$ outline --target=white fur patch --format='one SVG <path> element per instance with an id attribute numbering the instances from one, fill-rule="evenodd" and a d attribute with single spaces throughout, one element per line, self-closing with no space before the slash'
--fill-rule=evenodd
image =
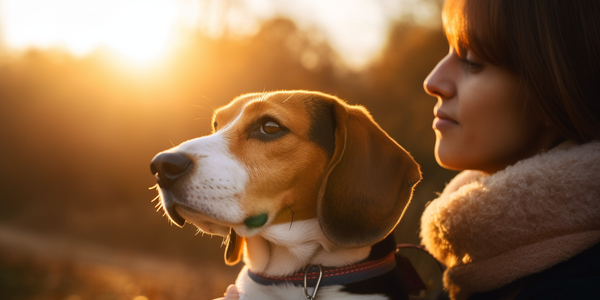
<path id="1" fill-rule="evenodd" d="M 266 227 L 257 236 L 247 238 L 248 247 L 246 264 L 255 272 L 267 274 L 271 276 L 286 276 L 294 273 L 310 264 L 319 264 L 324 266 L 339 267 L 349 265 L 364 259 L 369 255 L 370 247 L 354 249 L 343 248 L 335 246 L 326 238 L 321 229 L 317 219 L 295 221 L 291 224 L 279 224 Z M 267 246 L 262 244 L 267 242 L 271 244 Z"/>
<path id="2" fill-rule="evenodd" d="M 209 231 L 207 218 L 229 224 L 235 224 L 243 222 L 245 216 L 243 208 L 238 205 L 243 194 L 249 176 L 242 164 L 235 159 L 229 152 L 227 139 L 219 132 L 212 135 L 189 140 L 168 151 L 184 154 L 193 159 L 194 169 L 186 177 L 179 191 L 180 196 L 175 200 L 193 210 L 177 209 L 180 214 L 203 230 Z M 211 232 L 219 234 L 219 232 Z"/>

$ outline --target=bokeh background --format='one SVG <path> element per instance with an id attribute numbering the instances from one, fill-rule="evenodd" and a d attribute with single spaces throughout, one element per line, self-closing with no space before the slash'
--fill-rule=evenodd
<path id="1" fill-rule="evenodd" d="M 316 0 L 294 1 L 260 0 L 0 0 L 0 299 L 110 300 L 209 299 L 221 296 L 227 285 L 233 282 L 241 266 L 225 267 L 221 237 L 204 236 L 188 224 L 182 229 L 172 226 L 151 201 L 156 195 L 154 178 L 149 171 L 149 161 L 156 153 L 194 137 L 209 134 L 212 111 L 244 93 L 289 89 L 317 90 L 335 95 L 350 103 L 366 105 L 378 123 L 421 163 L 423 177 L 407 212 L 394 233 L 400 243 L 418 243 L 419 218 L 425 206 L 455 173 L 439 168 L 433 156 L 434 135 L 431 128 L 434 99 L 423 92 L 422 81 L 448 49 L 439 20 L 441 0 Z M 432 289 L 439 288 L 439 275 L 428 257 L 405 250 Z"/>

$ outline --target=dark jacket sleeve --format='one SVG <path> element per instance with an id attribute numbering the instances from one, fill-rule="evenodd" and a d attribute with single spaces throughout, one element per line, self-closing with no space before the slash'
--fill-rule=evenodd
<path id="1" fill-rule="evenodd" d="M 522 300 L 537 299 L 541 300 L 560 299 L 600 299 L 600 243 L 572 258 L 540 273 L 532 276 L 526 281 L 525 285 L 518 295 L 514 300 Z"/>
<path id="2" fill-rule="evenodd" d="M 518 280 L 498 289 L 482 293 L 478 293 L 471 296 L 468 300 L 490 300 L 503 299 L 526 300 L 556 300 L 560 299 L 579 300 L 600 299 L 600 243 L 568 260 L 541 272 Z"/>

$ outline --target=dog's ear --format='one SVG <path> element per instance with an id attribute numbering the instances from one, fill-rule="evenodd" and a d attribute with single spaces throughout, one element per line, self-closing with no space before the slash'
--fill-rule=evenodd
<path id="1" fill-rule="evenodd" d="M 364 107 L 348 105 L 336 99 L 332 103 L 335 138 L 335 146 L 331 160 L 326 169 L 318 200 L 318 219 L 326 237 L 336 245 L 344 247 L 361 247 L 373 244 L 384 238 L 395 228 L 411 198 L 414 187 L 421 179 L 420 167 L 409 154 L 383 131 L 373 120 Z"/>
<path id="2" fill-rule="evenodd" d="M 231 228 L 230 234 L 226 242 L 227 243 L 224 255 L 225 263 L 231 266 L 237 264 L 241 259 L 242 254 L 244 246 L 245 240 L 243 237 L 237 235 L 235 231 Z"/>

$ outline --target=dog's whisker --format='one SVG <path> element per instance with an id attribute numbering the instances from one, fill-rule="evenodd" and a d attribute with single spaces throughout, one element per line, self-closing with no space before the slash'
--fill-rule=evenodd
<path id="1" fill-rule="evenodd" d="M 160 195 L 157 195 L 156 197 L 151 200 L 151 202 L 153 202 L 160 198 Z"/>
<path id="2" fill-rule="evenodd" d="M 263 91 L 261 96 L 260 101 L 265 101 L 267 96 L 266 87 L 263 87 Z"/>
<path id="3" fill-rule="evenodd" d="M 158 188 L 158 184 L 156 184 L 150 187 L 149 186 L 149 190 L 156 189 Z"/>
<path id="4" fill-rule="evenodd" d="M 163 208 L 163 204 L 162 201 L 159 201 L 155 206 L 155 208 L 157 208 L 156 212 L 157 210 L 157 212 L 161 210 Z"/>
<path id="5" fill-rule="evenodd" d="M 203 110 L 205 110 L 211 112 L 213 111 L 205 107 L 198 105 L 191 105 L 194 107 L 199 108 Z"/>
<path id="6" fill-rule="evenodd" d="M 288 230 L 291 230 L 294 219 L 294 215 L 296 213 L 291 209 L 292 208 L 286 205 L 287 207 L 292 213 L 290 224 L 290 226 Z"/>
<path id="7" fill-rule="evenodd" d="M 283 101 L 282 103 L 284 103 L 291 98 L 294 94 L 291 94 L 288 98 Z"/>
<path id="8" fill-rule="evenodd" d="M 213 107 L 212 107 L 214 103 L 214 101 L 206 96 L 205 95 L 201 95 L 201 97 L 209 101 L 211 103 L 209 103 L 211 106 L 211 112 L 214 111 Z"/>

